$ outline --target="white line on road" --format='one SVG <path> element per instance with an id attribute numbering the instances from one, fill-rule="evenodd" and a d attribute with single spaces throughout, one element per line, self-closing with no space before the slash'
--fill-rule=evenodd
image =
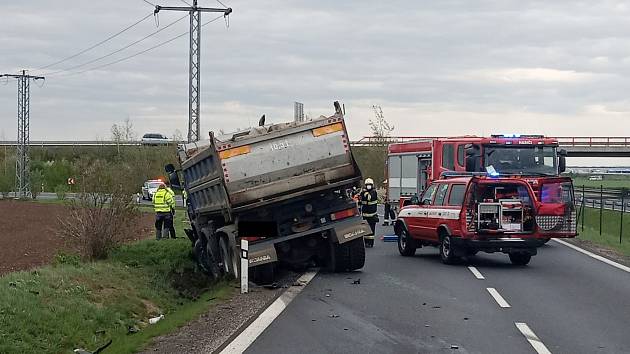
<path id="1" fill-rule="evenodd" d="M 487 288 L 487 290 L 490 294 L 495 300 L 499 305 L 502 308 L 509 308 L 511 307 L 507 302 L 498 292 L 495 288 Z"/>
<path id="2" fill-rule="evenodd" d="M 617 268 L 626 272 L 630 273 L 630 267 L 623 265 L 601 256 L 588 251 L 581 248 L 570 243 L 557 239 L 553 240 L 557 242 L 573 249 L 600 261 Z"/>
<path id="3" fill-rule="evenodd" d="M 289 288 L 265 310 L 242 332 L 227 346 L 219 354 L 224 354 L 243 353 L 284 310 L 289 304 L 305 287 L 317 274 L 317 270 L 306 272 L 296 281 L 304 286 L 293 286 Z"/>
<path id="4" fill-rule="evenodd" d="M 479 271 L 476 267 L 470 266 L 468 268 L 473 274 L 477 279 L 482 280 L 486 278 L 479 272 Z"/>
<path id="5" fill-rule="evenodd" d="M 538 354 L 552 354 L 542 342 L 529 327 L 526 323 L 520 323 L 518 322 L 514 324 L 519 330 L 526 338 Z"/>

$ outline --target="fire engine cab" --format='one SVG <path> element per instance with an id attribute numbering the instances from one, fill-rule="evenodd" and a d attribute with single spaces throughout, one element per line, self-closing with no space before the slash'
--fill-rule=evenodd
<path id="1" fill-rule="evenodd" d="M 446 264 L 455 263 L 460 257 L 471 256 L 480 251 L 491 253 L 500 252 L 508 254 L 512 263 L 516 265 L 526 265 L 544 242 L 551 237 L 568 238 L 577 236 L 577 219 L 571 178 L 561 177 L 540 177 L 536 179 L 538 192 L 535 191 L 531 183 L 517 175 L 503 176 L 490 176 L 480 173 L 462 173 L 452 172 L 443 174 L 443 178 L 431 182 L 419 198 L 411 198 L 411 203 L 400 210 L 394 228 L 398 241 L 399 253 L 404 256 L 411 256 L 422 246 L 438 246 L 441 259 Z"/>
<path id="2" fill-rule="evenodd" d="M 557 176 L 566 170 L 565 151 L 558 148 L 558 140 L 540 135 L 505 134 L 488 137 L 465 136 L 461 137 L 424 139 L 389 145 L 386 173 L 387 177 L 387 202 L 394 207 L 422 193 L 431 181 L 438 179 L 446 172 L 482 172 L 493 176 L 510 175 L 519 175 L 528 180 L 536 191 L 537 177 Z"/>

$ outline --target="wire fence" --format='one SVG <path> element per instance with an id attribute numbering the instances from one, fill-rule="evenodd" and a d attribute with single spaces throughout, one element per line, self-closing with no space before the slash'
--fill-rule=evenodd
<path id="1" fill-rule="evenodd" d="M 630 225 L 623 225 L 630 223 L 630 217 L 626 213 L 630 212 L 630 190 L 626 188 L 604 188 L 603 185 L 599 187 L 576 186 L 574 191 L 576 203 L 579 209 L 578 216 L 578 224 L 582 232 L 587 228 L 598 231 L 600 236 L 613 235 L 618 235 L 619 239 L 619 244 L 623 242 L 624 231 L 630 230 Z"/>

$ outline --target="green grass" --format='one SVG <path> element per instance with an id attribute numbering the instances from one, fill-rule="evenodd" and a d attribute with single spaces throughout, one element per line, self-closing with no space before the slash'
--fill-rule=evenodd
<path id="1" fill-rule="evenodd" d="M 198 271 L 190 255 L 190 242 L 186 239 L 158 241 L 146 240 L 123 246 L 113 252 L 108 260 L 90 263 L 79 262 L 76 256 L 61 255 L 56 258 L 58 263 L 34 271 L 11 273 L 0 278 L 0 353 L 52 353 L 69 352 L 78 346 L 92 351 L 112 338 L 113 343 L 106 353 L 132 353 L 144 347 L 152 337 L 167 333 L 193 319 L 213 305 L 232 295 L 235 289 L 230 281 L 211 285 L 203 274 Z M 184 212 L 179 212 L 176 219 L 179 236 L 183 236 Z M 163 314 L 166 318 L 155 325 L 147 325 L 148 318 Z M 127 334 L 130 325 L 141 329 L 137 334 Z"/>
<path id="2" fill-rule="evenodd" d="M 588 180 L 588 177 L 583 177 L 579 176 L 573 178 L 573 184 L 578 191 L 581 186 L 585 186 L 588 188 L 599 188 L 601 185 L 605 188 L 630 188 L 630 178 L 626 176 L 616 176 L 604 175 L 603 180 L 599 181 L 592 181 Z"/>
<path id="3" fill-rule="evenodd" d="M 604 247 L 615 250 L 626 256 L 630 256 L 630 214 L 626 213 L 623 219 L 624 223 L 623 226 L 622 243 L 619 242 L 620 226 L 621 219 L 620 214 L 622 213 L 606 210 L 603 211 L 602 224 L 602 235 L 600 235 L 599 219 L 600 215 L 599 209 L 588 208 L 584 208 L 585 212 L 584 227 L 584 231 L 581 230 L 582 219 L 578 225 L 579 238 L 587 240 Z"/>

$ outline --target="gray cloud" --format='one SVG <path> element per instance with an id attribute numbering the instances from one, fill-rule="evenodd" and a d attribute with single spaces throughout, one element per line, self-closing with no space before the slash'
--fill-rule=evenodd
<path id="1" fill-rule="evenodd" d="M 534 132 L 552 135 L 627 135 L 630 127 L 629 81 L 630 69 L 630 6 L 625 1 L 389 1 L 228 1 L 234 9 L 228 30 L 220 20 L 203 28 L 202 69 L 202 130 L 236 129 L 254 123 L 262 112 L 275 121 L 291 119 L 293 100 L 305 102 L 305 110 L 314 116 L 330 113 L 334 99 L 345 101 L 351 135 L 356 138 L 370 133 L 367 122 L 372 117 L 371 104 L 380 104 L 400 135 L 476 134 L 512 131 Z M 139 132 L 156 131 L 170 134 L 176 129 L 185 131 L 187 124 L 187 37 L 123 63 L 79 75 L 51 75 L 43 88 L 32 87 L 32 139 L 79 139 L 108 138 L 110 125 L 130 117 Z M 0 2 L 1 12 L 14 14 L 0 21 L 0 71 L 7 72 L 40 67 L 83 49 L 149 13 L 152 9 L 141 0 L 113 0 L 108 2 L 64 1 L 63 8 L 53 1 Z M 68 67 L 98 57 L 156 30 L 152 18 L 108 44 L 50 70 Z M 0 126 L 9 139 L 15 130 L 15 82 L 0 85 Z M 131 54 L 188 30 L 185 20 L 151 39 L 108 60 Z M 161 27 L 181 16 L 181 13 L 160 13 Z M 216 6 L 212 0 L 201 0 L 201 5 Z M 182 4 L 174 0 L 162 4 Z"/>

